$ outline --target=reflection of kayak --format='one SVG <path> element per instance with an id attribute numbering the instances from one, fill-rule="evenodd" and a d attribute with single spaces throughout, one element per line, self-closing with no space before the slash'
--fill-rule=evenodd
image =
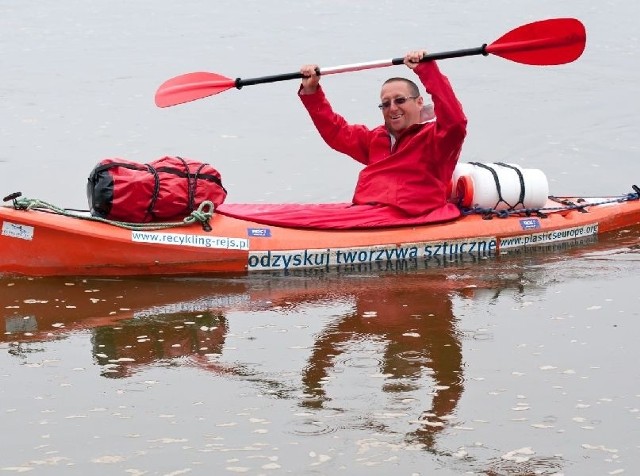
<path id="1" fill-rule="evenodd" d="M 255 205 L 251 220 L 239 216 L 252 208 L 246 205 L 224 205 L 224 213 L 215 213 L 210 222 L 213 231 L 206 231 L 199 223 L 167 229 L 139 231 L 58 213 L 0 207 L 0 273 L 34 276 L 61 275 L 103 276 L 146 275 L 184 275 L 236 273 L 259 270 L 289 270 L 387 263 L 399 260 L 425 260 L 437 258 L 487 257 L 512 249 L 545 246 L 573 240 L 583 240 L 640 223 L 640 203 L 637 192 L 618 197 L 549 199 L 543 212 L 526 215 L 522 213 L 489 219 L 481 214 L 470 214 L 451 222 L 414 226 L 357 230 L 300 229 L 269 224 L 269 214 L 278 210 L 278 205 Z"/>
<path id="2" fill-rule="evenodd" d="M 4 334 L 0 338 L 0 342 L 10 342 L 16 340 L 16 336 L 25 341 L 49 340 L 78 330 L 117 325 L 123 321 L 176 314 L 195 315 L 240 304 L 247 299 L 245 285 L 227 280 L 216 283 L 214 288 L 209 280 L 191 280 L 186 284 L 182 281 L 161 278 L 155 279 L 72 279 L 50 278 L 35 279 L 9 278 L 0 280 L 0 325 Z"/>
<path id="3" fill-rule="evenodd" d="M 0 342 L 37 342 L 60 339 L 74 332 L 104 328 L 138 327 L 135 336 L 148 335 L 151 331 L 142 329 L 166 324 L 170 327 L 180 320 L 189 321 L 189 328 L 212 327 L 209 322 L 202 323 L 213 315 L 221 317 L 234 312 L 258 312 L 277 309 L 290 310 L 309 304 L 351 300 L 355 296 L 392 294 L 397 293 L 406 294 L 403 305 L 415 302 L 422 306 L 426 295 L 446 296 L 452 293 L 467 294 L 483 288 L 514 287 L 513 283 L 500 279 L 485 266 L 477 265 L 475 273 L 467 267 L 464 278 L 447 279 L 448 270 L 436 268 L 428 269 L 404 269 L 397 272 L 302 270 L 294 277 L 277 272 L 257 273 L 233 279 L 189 277 L 157 278 L 0 278 Z"/>
<path id="4" fill-rule="evenodd" d="M 195 362 L 205 355 L 219 354 L 228 327 L 226 315 L 241 312 L 255 312 L 291 309 L 311 303 L 332 302 L 336 300 L 351 301 L 361 293 L 370 294 L 408 295 L 403 300 L 403 306 L 415 307 L 414 302 L 424 305 L 426 295 L 446 296 L 451 292 L 463 292 L 483 285 L 479 280 L 446 280 L 438 273 L 423 271 L 374 274 L 365 272 L 345 274 L 330 272 L 323 276 L 276 277 L 271 273 L 257 273 L 235 279 L 219 278 L 63 278 L 0 278 L 0 343 L 21 346 L 54 340 L 61 340 L 82 330 L 91 332 L 97 362 L 110 368 L 118 363 L 119 373 L 112 369 L 104 374 L 116 377 L 127 375 L 127 369 L 147 365 L 153 361 L 188 356 Z M 395 307 L 383 300 L 379 304 L 386 303 L 384 309 L 390 308 L 384 320 L 385 326 L 393 326 Z M 410 308 L 400 307 L 405 313 Z"/>

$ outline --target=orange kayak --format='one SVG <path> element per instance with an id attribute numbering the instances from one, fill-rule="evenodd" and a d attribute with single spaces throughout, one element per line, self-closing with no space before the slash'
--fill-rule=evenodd
<path id="1" fill-rule="evenodd" d="M 571 241 L 590 242 L 602 234 L 640 224 L 640 202 L 638 193 L 612 197 L 550 197 L 546 206 L 533 214 L 513 213 L 506 217 L 469 214 L 450 222 L 415 226 L 355 230 L 300 229 L 269 225 L 215 213 L 210 221 L 210 232 L 199 223 L 158 230 L 133 230 L 81 217 L 35 209 L 18 209 L 7 206 L 0 207 L 0 275 L 49 276 L 89 276 L 210 275 L 270 270 L 289 271 L 297 269 L 366 266 L 383 269 L 390 263 L 407 260 L 418 261 L 487 258 L 513 249 L 553 246 Z"/>

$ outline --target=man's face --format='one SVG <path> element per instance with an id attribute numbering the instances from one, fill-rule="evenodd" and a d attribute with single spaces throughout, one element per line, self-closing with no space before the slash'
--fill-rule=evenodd
<path id="1" fill-rule="evenodd" d="M 411 125 L 420 122 L 420 114 L 423 104 L 423 98 L 420 96 L 414 99 L 411 92 L 410 85 L 403 81 L 393 81 L 382 86 L 380 98 L 383 105 L 382 111 L 385 123 L 389 131 L 395 136 Z M 398 104 L 393 99 L 406 98 L 402 104 Z"/>

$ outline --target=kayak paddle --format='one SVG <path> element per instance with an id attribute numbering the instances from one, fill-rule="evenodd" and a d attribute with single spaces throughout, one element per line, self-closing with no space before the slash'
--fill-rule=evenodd
<path id="1" fill-rule="evenodd" d="M 558 18 L 538 21 L 520 26 L 508 32 L 489 45 L 485 44 L 480 47 L 424 55 L 421 61 L 428 61 L 476 55 L 495 55 L 518 63 L 532 65 L 556 65 L 569 63 L 579 58 L 584 50 L 586 41 L 586 33 L 584 25 L 578 20 L 573 18 Z M 211 96 L 233 88 L 240 89 L 244 86 L 303 78 L 300 72 L 282 74 L 246 79 L 232 79 L 215 73 L 205 72 L 194 72 L 177 76 L 164 82 L 158 89 L 155 96 L 155 102 L 158 107 L 168 107 Z M 324 68 L 320 69 L 319 74 L 323 75 L 363 70 L 403 64 L 404 58 L 389 59 Z"/>

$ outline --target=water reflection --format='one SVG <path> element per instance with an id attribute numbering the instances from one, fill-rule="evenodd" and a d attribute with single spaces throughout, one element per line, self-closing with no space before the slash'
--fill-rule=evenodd
<path id="1" fill-rule="evenodd" d="M 226 321 L 222 315 L 212 310 L 234 305 L 246 300 L 246 286 L 229 281 L 218 281 L 214 284 L 206 280 L 190 282 L 187 287 L 184 282 L 173 280 L 57 279 L 0 279 L 0 308 L 4 330 L 0 340 L 9 344 L 9 352 L 17 356 L 24 356 L 37 351 L 43 342 L 65 338 L 72 333 L 84 330 L 91 331 L 95 361 L 104 366 L 103 375 L 112 377 L 129 375 L 134 367 L 143 367 L 161 360 L 184 357 L 193 353 L 202 354 L 208 351 L 219 352 L 227 329 Z"/>
<path id="2" fill-rule="evenodd" d="M 153 364 L 178 365 L 179 359 L 190 356 L 201 357 L 221 354 L 227 329 L 227 320 L 220 314 L 207 311 L 200 313 L 178 313 L 127 320 L 116 326 L 102 326 L 95 329 L 92 336 L 93 352 L 99 365 L 103 368 L 102 375 L 114 378 L 130 376 L 135 369 Z"/>
<path id="3" fill-rule="evenodd" d="M 353 311 L 338 318 L 317 336 L 315 345 L 302 376 L 304 398 L 301 405 L 311 408 L 340 405 L 340 401 L 332 401 L 325 384 L 339 368 L 362 365 L 369 372 L 377 369 L 383 376 L 382 390 L 400 401 L 405 393 L 411 399 L 412 392 L 418 390 L 430 394 L 432 398 L 430 407 L 422 412 L 411 438 L 431 447 L 434 434 L 443 428 L 448 417 L 452 415 L 464 389 L 463 364 L 461 337 L 453 311 L 450 293 L 461 287 L 469 292 L 474 290 L 449 281 L 442 275 L 429 276 L 408 274 L 394 277 L 383 276 L 367 284 L 356 294 Z M 361 348 L 363 341 L 376 341 L 381 352 L 373 356 L 358 354 L 357 349 L 351 357 L 351 347 Z"/>
<path id="4" fill-rule="evenodd" d="M 382 435 L 400 434 L 407 445 L 416 445 L 448 458 L 454 455 L 437 449 L 445 434 L 464 425 L 455 414 L 471 383 L 465 375 L 465 346 L 477 339 L 492 339 L 490 334 L 462 328 L 455 303 L 499 299 L 506 290 L 517 299 L 551 281 L 598 270 L 593 265 L 608 259 L 605 270 L 616 271 L 612 262 L 623 264 L 637 257 L 638 232 L 617 235 L 614 239 L 590 247 L 564 248 L 562 254 L 528 251 L 516 255 L 475 261 L 404 261 L 378 269 L 373 267 L 336 270 L 314 270 L 285 274 L 267 273 L 227 279 L 0 279 L 0 347 L 23 361 L 74 334 L 89 335 L 92 357 L 101 376 L 110 379 L 124 379 L 154 367 L 198 367 L 208 377 L 240 380 L 278 400 L 291 402 L 301 416 L 289 418 L 288 433 L 305 436 L 363 429 Z M 238 317 L 257 320 L 256 329 L 275 328 L 278 314 L 307 322 L 336 303 L 344 303 L 307 333 L 313 344 L 304 348 L 302 358 L 279 365 L 246 352 L 243 361 L 228 343 L 240 323 Z M 267 330 L 253 331 L 251 338 L 262 341 L 264 349 L 272 346 Z M 501 459 L 488 465 L 500 473 L 509 462 Z M 548 467 L 562 467 L 562 461 L 547 461 Z M 286 343 L 291 348 L 298 344 L 292 336 Z M 237 348 L 244 341 L 233 341 Z"/>

